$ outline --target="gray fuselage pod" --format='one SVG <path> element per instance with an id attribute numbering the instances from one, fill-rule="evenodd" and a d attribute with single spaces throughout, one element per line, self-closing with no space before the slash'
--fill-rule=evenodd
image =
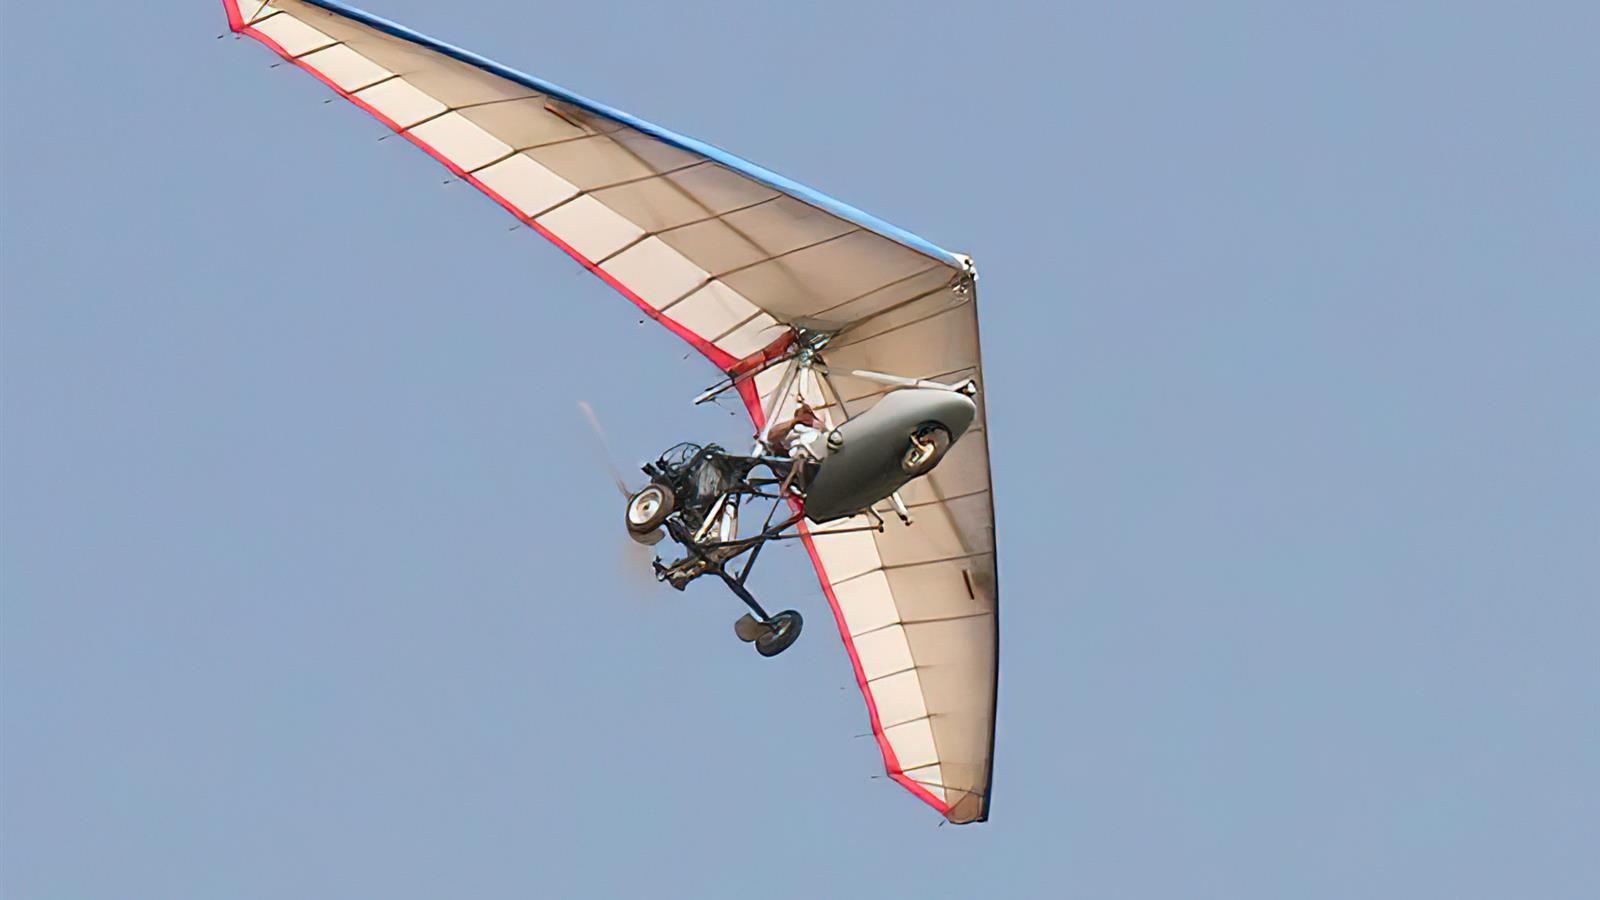
<path id="1" fill-rule="evenodd" d="M 969 397 L 952 391 L 924 388 L 910 388 L 891 391 L 869 410 L 839 425 L 829 436 L 829 451 L 806 490 L 805 513 L 811 521 L 822 522 L 852 514 L 883 500 L 916 476 L 901 464 L 913 446 L 913 436 L 930 425 L 938 425 L 948 432 L 951 446 L 965 433 L 976 415 L 976 405 Z M 921 467 L 924 473 L 939 461 Z"/>

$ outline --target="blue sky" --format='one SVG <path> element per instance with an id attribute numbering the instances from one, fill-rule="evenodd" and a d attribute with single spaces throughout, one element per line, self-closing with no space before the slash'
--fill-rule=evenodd
<path id="1" fill-rule="evenodd" d="M 1593 4 L 1299 4 L 523 3 L 368 0 L 369 9 L 760 162 L 978 260 L 1001 545 L 1002 676 L 993 821 L 954 829 L 884 778 L 846 659 L 800 553 L 772 554 L 759 588 L 813 623 L 795 649 L 769 662 L 731 637 L 737 604 L 709 584 L 678 595 L 643 576 L 573 401 L 593 403 L 626 463 L 683 439 L 743 440 L 741 418 L 687 404 L 715 373 L 594 279 L 411 148 L 251 42 L 228 40 L 218 4 L 5 5 L 0 430 L 4 892 L 9 897 L 867 896 L 1302 897 L 1588 897 L 1600 882 L 1600 686 L 1593 657 L 1600 611 L 1600 120 L 1594 116 Z"/>

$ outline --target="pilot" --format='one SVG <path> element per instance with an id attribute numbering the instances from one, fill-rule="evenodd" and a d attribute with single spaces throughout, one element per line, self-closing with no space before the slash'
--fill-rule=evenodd
<path id="1" fill-rule="evenodd" d="M 827 454 L 826 436 L 824 423 L 812 407 L 802 399 L 794 416 L 775 424 L 768 434 L 767 447 L 774 455 L 783 455 L 798 459 L 807 459 L 819 463 Z"/>

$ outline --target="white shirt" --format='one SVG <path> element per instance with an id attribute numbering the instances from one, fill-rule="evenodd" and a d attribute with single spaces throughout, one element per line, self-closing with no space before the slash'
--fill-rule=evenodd
<path id="1" fill-rule="evenodd" d="M 824 431 L 804 424 L 795 424 L 785 437 L 785 445 L 791 457 L 796 458 L 804 455 L 820 462 L 828 453 Z"/>

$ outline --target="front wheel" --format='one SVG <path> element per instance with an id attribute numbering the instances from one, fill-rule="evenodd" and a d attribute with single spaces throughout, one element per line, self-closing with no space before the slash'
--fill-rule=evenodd
<path id="1" fill-rule="evenodd" d="M 626 509 L 625 521 L 628 531 L 635 536 L 647 536 L 653 534 L 663 524 L 674 509 L 675 499 L 671 489 L 659 483 L 652 483 L 634 494 L 629 499 Z"/>
<path id="2" fill-rule="evenodd" d="M 928 424 L 919 428 L 911 435 L 908 447 L 902 455 L 901 466 L 904 472 L 914 477 L 926 474 L 936 466 L 952 443 L 950 432 L 942 425 Z"/>
<path id="3" fill-rule="evenodd" d="M 758 653 L 764 657 L 771 657 L 783 652 L 797 640 L 803 627 L 803 620 L 799 612 L 792 610 L 786 610 L 771 617 L 766 624 L 766 630 L 755 638 L 754 642 Z"/>

